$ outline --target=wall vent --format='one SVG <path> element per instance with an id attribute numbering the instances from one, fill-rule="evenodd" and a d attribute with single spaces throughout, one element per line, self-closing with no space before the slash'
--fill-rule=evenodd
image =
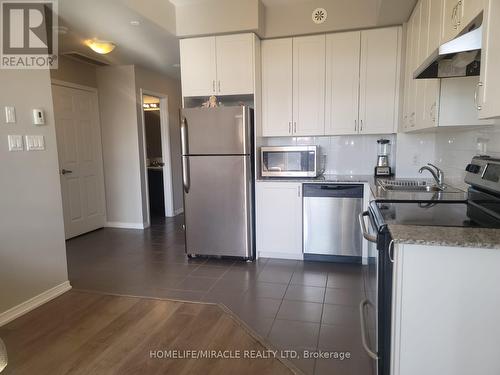
<path id="1" fill-rule="evenodd" d="M 316 8 L 312 13 L 312 19 L 315 24 L 321 24 L 325 22 L 327 18 L 327 13 L 326 9 L 322 8 Z"/>

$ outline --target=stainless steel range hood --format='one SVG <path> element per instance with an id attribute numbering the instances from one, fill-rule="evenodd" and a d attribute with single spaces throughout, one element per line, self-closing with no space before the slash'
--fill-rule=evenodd
<path id="1" fill-rule="evenodd" d="M 482 25 L 475 29 L 457 37 L 449 42 L 443 44 L 426 59 L 414 73 L 413 77 L 416 79 L 441 78 L 468 76 L 479 75 L 480 65 L 480 51 L 482 47 L 482 36 L 483 30 Z"/>

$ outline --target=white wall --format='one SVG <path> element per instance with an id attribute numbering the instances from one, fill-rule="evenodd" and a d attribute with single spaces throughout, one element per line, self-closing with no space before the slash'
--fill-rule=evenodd
<path id="1" fill-rule="evenodd" d="M 168 95 L 172 166 L 173 176 L 174 210 L 182 208 L 182 200 L 179 121 L 178 116 L 180 105 L 180 82 L 137 66 L 128 65 L 126 66 L 110 66 L 97 68 L 97 76 L 101 122 L 107 214 L 107 223 L 136 227 L 141 227 L 147 223 L 146 188 L 143 166 L 140 161 L 143 150 L 142 130 L 140 126 L 142 119 L 142 108 L 140 100 L 140 88 Z"/>
<path id="2" fill-rule="evenodd" d="M 54 79 L 91 87 L 97 87 L 96 66 L 88 64 L 66 57 L 63 55 L 59 55 L 58 69 L 52 69 L 50 72 L 51 79 Z"/>
<path id="3" fill-rule="evenodd" d="M 147 90 L 162 94 L 168 95 L 169 122 L 170 142 L 170 148 L 172 167 L 173 200 L 174 210 L 180 210 L 183 206 L 182 179 L 182 175 L 179 116 L 179 110 L 181 107 L 181 85 L 180 80 L 171 78 L 143 68 L 135 65 L 136 83 L 137 94 L 139 102 L 140 89 Z M 138 110 L 142 116 L 142 108 L 139 106 Z"/>
<path id="4" fill-rule="evenodd" d="M 176 6 L 176 32 L 177 36 L 182 37 L 228 33 L 247 31 L 259 32 L 259 26 L 262 26 L 262 18 L 263 10 L 259 0 L 210 0 L 212 1 L 192 2 L 188 2 Z"/>
<path id="5" fill-rule="evenodd" d="M 137 111 L 135 76 L 134 65 L 125 66 L 110 66 L 97 68 L 97 80 L 98 86 L 104 169 L 107 216 L 107 221 L 111 223 L 118 223 L 136 226 L 142 226 L 147 219 L 143 216 L 142 204 L 141 179 L 139 156 L 138 118 Z"/>
<path id="6" fill-rule="evenodd" d="M 49 72 L 44 70 L 0 70 L 0 106 L 2 113 L 0 120 L 0 283 L 0 313 L 24 302 L 47 290 L 67 281 L 67 266 L 58 160 L 50 78 Z M 35 152 L 9 152 L 7 138 L 8 134 L 39 134 L 45 136 L 46 150 Z M 41 108 L 45 111 L 46 125 L 39 127 L 32 126 L 31 113 L 32 108 Z M 7 105 L 16 106 L 17 124 L 4 124 L 3 108 Z"/>

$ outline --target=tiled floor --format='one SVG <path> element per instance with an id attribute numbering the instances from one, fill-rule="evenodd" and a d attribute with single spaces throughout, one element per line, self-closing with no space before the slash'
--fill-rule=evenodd
<path id="1" fill-rule="evenodd" d="M 364 352 L 361 343 L 359 316 L 357 307 L 364 294 L 363 271 L 361 266 L 271 259 L 260 259 L 254 262 L 199 258 L 187 259 L 184 253 L 184 237 L 181 227 L 182 215 L 173 219 L 159 220 L 147 230 L 102 229 L 68 241 L 67 246 L 69 277 L 73 288 L 113 293 L 223 303 L 278 348 L 299 350 L 350 351 L 352 359 L 348 360 L 316 359 L 298 359 L 294 361 L 306 374 L 371 375 L 371 361 Z"/>

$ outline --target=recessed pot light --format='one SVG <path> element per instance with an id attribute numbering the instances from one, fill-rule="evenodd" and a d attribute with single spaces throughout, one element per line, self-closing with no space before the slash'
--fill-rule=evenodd
<path id="1" fill-rule="evenodd" d="M 133 26 L 140 26 L 141 22 L 138 20 L 133 20 L 129 22 L 131 23 L 130 24 Z"/>

